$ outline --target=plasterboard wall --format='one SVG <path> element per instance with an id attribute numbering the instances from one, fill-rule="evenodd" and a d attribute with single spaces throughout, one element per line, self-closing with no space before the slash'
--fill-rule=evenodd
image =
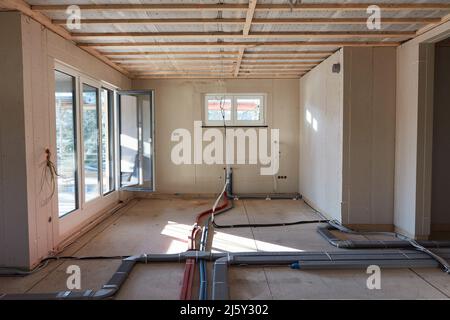
<path id="1" fill-rule="evenodd" d="M 133 89 L 155 89 L 156 145 L 156 191 L 162 193 L 217 193 L 223 188 L 224 165 L 175 165 L 171 160 L 171 151 L 176 142 L 171 142 L 171 135 L 174 130 L 180 128 L 188 129 L 193 136 L 194 121 L 201 121 L 204 103 L 204 93 L 263 93 L 267 94 L 266 104 L 267 122 L 269 129 L 280 129 L 280 169 L 279 174 L 289 177 L 284 180 L 274 180 L 274 176 L 260 176 L 260 165 L 233 165 L 234 173 L 234 192 L 239 193 L 249 193 L 296 192 L 298 183 L 298 97 L 299 93 L 298 80 L 236 80 L 145 80 L 133 81 Z"/>
<path id="2" fill-rule="evenodd" d="M 394 217 L 395 225 L 399 231 L 412 237 L 421 238 L 427 238 L 430 232 L 432 153 L 434 68 L 434 44 L 450 36 L 450 20 L 414 39 L 403 44 L 397 48 L 397 86 L 396 135 L 395 199 L 394 204 Z"/>
<path id="3" fill-rule="evenodd" d="M 45 149 L 55 150 L 53 139 L 55 129 L 54 118 L 54 64 L 56 59 L 96 79 L 105 81 L 120 88 L 129 89 L 131 81 L 107 65 L 78 48 L 72 43 L 41 27 L 39 23 L 18 13 L 0 13 L 1 17 L 0 21 L 4 26 L 1 36 L 8 45 L 1 53 L 4 57 L 2 61 L 2 90 L 6 91 L 2 98 L 2 126 L 2 142 L 1 151 L 2 176 L 1 192 L 2 198 L 2 230 L 3 230 L 0 247 L 7 251 L 0 256 L 0 263 L 8 266 L 29 267 L 47 255 L 61 241 L 57 213 L 56 197 L 51 201 L 46 201 L 48 190 L 42 187 L 42 176 L 45 165 Z M 72 231 L 94 217 L 85 215 Z M 95 209 L 98 213 L 109 204 L 104 203 Z"/>
<path id="4" fill-rule="evenodd" d="M 393 204 L 395 145 L 395 79 L 396 51 L 392 48 L 343 48 L 306 75 L 300 79 L 300 173 L 299 180 L 300 192 L 306 200 L 323 213 L 346 224 L 362 226 L 369 225 L 373 228 L 393 228 Z M 338 63 L 342 66 L 340 73 L 332 73 L 332 65 Z"/>
<path id="5" fill-rule="evenodd" d="M 306 75 L 300 79 L 300 112 L 299 117 L 300 121 L 299 180 L 299 191 L 309 203 L 324 214 L 340 221 L 341 217 L 342 182 L 342 159 L 343 143 L 342 139 L 343 129 L 343 73 L 332 73 L 332 65 L 338 63 L 342 64 L 342 50 L 336 53 Z"/>
<path id="6" fill-rule="evenodd" d="M 396 60 L 396 48 L 375 48 L 371 47 L 359 48 L 347 47 L 343 49 L 344 55 L 344 111 L 343 124 L 344 128 L 343 175 L 343 196 L 342 217 L 343 223 L 353 225 L 379 225 L 379 227 L 390 228 L 393 224 L 394 178 L 395 148 Z"/>
<path id="7" fill-rule="evenodd" d="M 21 18 L 19 13 L 11 12 L 2 12 L 0 16 L 0 39 L 2 46 L 0 53 L 0 115 L 0 175 L 0 266 L 28 266 L 29 260 L 29 235 L 27 214 L 29 205 L 27 198 L 26 144 L 24 104 L 23 77 Z"/>

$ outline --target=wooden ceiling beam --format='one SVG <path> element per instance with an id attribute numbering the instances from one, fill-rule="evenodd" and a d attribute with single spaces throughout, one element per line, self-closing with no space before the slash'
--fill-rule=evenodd
<path id="1" fill-rule="evenodd" d="M 312 51 L 314 50 L 304 51 L 293 50 L 287 51 L 268 51 L 265 50 L 261 51 L 246 51 L 245 55 L 248 56 L 260 55 L 264 56 L 271 55 L 296 55 L 315 56 L 328 56 L 334 54 L 335 51 Z"/>
<path id="2" fill-rule="evenodd" d="M 158 66 L 155 66 L 151 68 L 134 68 L 134 72 L 152 72 L 159 71 L 163 72 L 168 71 L 181 71 L 185 72 L 194 71 L 214 71 L 218 72 L 227 71 L 233 72 L 234 68 L 230 68 L 210 67 L 195 66 L 191 67 L 180 67 L 176 66 L 163 68 L 158 68 Z"/>
<path id="3" fill-rule="evenodd" d="M 82 24 L 95 25 L 109 25 L 113 24 L 118 25 L 124 24 L 133 25 L 151 24 L 156 25 L 236 25 L 243 25 L 246 23 L 246 19 L 190 19 L 181 18 L 177 19 L 172 18 L 168 19 L 134 19 L 122 18 L 120 19 L 82 19 Z M 254 25 L 321 25 L 325 24 L 338 25 L 367 25 L 367 18 L 299 18 L 261 19 L 253 18 L 252 23 Z M 382 24 L 395 24 L 399 25 L 408 24 L 424 24 L 439 23 L 441 19 L 439 18 L 415 17 L 409 17 L 405 18 L 382 18 Z M 53 24 L 63 26 L 67 24 L 67 20 L 61 19 L 52 20 Z"/>
<path id="4" fill-rule="evenodd" d="M 250 31 L 252 23 L 253 17 L 254 17 L 255 9 L 257 4 L 257 0 L 249 0 L 248 8 L 246 13 L 246 17 L 245 24 L 243 30 L 243 34 L 244 38 L 248 36 L 249 36 Z"/>
<path id="5" fill-rule="evenodd" d="M 77 6 L 83 11 L 145 11 L 149 12 L 154 11 L 174 11 L 178 12 L 187 11 L 192 11 L 196 12 L 201 11 L 245 11 L 249 7 L 245 4 L 203 4 L 199 3 L 197 4 L 193 3 L 185 4 L 187 3 L 169 4 L 125 4 L 81 4 Z M 55 11 L 66 11 L 68 5 L 36 5 L 32 6 L 33 10 L 50 12 Z"/>
<path id="6" fill-rule="evenodd" d="M 245 49 L 243 48 L 241 48 L 239 52 L 238 58 L 235 66 L 234 73 L 234 77 L 237 77 L 239 74 L 243 57 L 245 52 Z"/>
<path id="7" fill-rule="evenodd" d="M 216 71 L 213 72 L 209 71 L 199 71 L 191 72 L 193 71 L 186 72 L 175 70 L 171 71 L 162 71 L 164 72 L 159 71 L 143 73 L 132 73 L 135 75 L 143 75 L 141 74 L 148 75 L 223 75 L 225 74 L 232 75 L 232 71 L 226 71 L 222 72 Z"/>
<path id="8" fill-rule="evenodd" d="M 223 52 L 217 51 L 213 52 L 209 51 L 182 51 L 160 52 L 140 52 L 136 51 L 130 52 L 107 52 L 103 51 L 102 54 L 109 56 L 158 56 L 181 55 L 193 55 L 197 56 L 208 55 L 238 55 L 240 51 L 221 51 Z"/>
<path id="9" fill-rule="evenodd" d="M 130 56 L 134 57 L 139 56 L 163 56 L 160 58 L 165 58 L 172 55 L 176 56 L 180 55 L 193 56 L 237 56 L 239 53 L 239 51 L 217 51 L 213 52 L 209 51 L 185 51 L 149 52 L 127 51 L 129 52 L 111 52 L 103 51 L 100 53 L 108 57 L 115 57 Z M 246 51 L 244 56 L 259 56 L 270 57 L 270 55 L 283 55 L 287 57 L 291 56 L 308 57 L 314 58 L 319 57 L 327 57 L 333 54 L 335 51 Z"/>
<path id="10" fill-rule="evenodd" d="M 248 66 L 257 65 L 261 66 L 262 65 L 286 65 L 305 66 L 314 66 L 319 64 L 320 63 L 301 62 L 292 62 L 288 61 L 282 62 L 272 62 L 268 61 L 260 62 L 247 62 L 243 61 L 241 65 L 244 66 Z"/>
<path id="11" fill-rule="evenodd" d="M 450 9 L 450 4 L 446 3 L 396 3 L 374 2 L 369 4 L 367 3 L 302 3 L 294 5 L 284 4 L 260 4 L 256 6 L 255 11 L 349 11 L 366 11 L 369 5 L 378 5 L 382 10 L 391 11 L 414 10 L 446 10 Z M 172 4 L 127 4 L 85 4 L 79 5 L 80 9 L 84 11 L 176 11 L 180 12 L 187 11 L 244 11 L 248 10 L 248 4 L 220 4 L 184 3 Z M 51 12 L 52 11 L 65 11 L 68 5 L 33 5 L 31 10 Z M 13 2 L 21 0 L 10 0 Z"/>
<path id="12" fill-rule="evenodd" d="M 124 65 L 122 66 L 128 70 L 153 69 L 151 70 L 158 69 L 174 69 L 172 68 L 181 69 L 204 69 L 208 70 L 212 69 L 229 70 L 227 69 L 234 70 L 234 64 L 232 65 L 222 66 L 212 65 L 205 67 L 204 65 L 196 64 L 191 64 L 185 65 L 187 64 L 177 65 L 179 64 L 171 65 L 161 65 L 157 64 L 155 65 Z"/>
<path id="13" fill-rule="evenodd" d="M 245 24 L 245 19 L 220 19 L 216 18 L 212 19 L 203 19 L 181 18 L 173 19 L 175 18 L 161 19 L 134 19 L 122 18 L 120 19 L 82 19 L 81 23 L 84 24 L 136 24 L 170 25 L 215 25 L 219 24 L 226 25 L 241 25 Z M 68 21 L 63 19 L 59 20 L 57 19 L 52 22 L 58 25 L 65 25 Z"/>
<path id="14" fill-rule="evenodd" d="M 131 58 L 115 57 L 110 60 L 118 62 L 129 61 L 161 61 L 166 61 L 170 60 L 171 61 L 233 61 L 237 60 L 233 57 L 182 57 L 170 58 L 166 57 L 154 58 Z"/>
<path id="15" fill-rule="evenodd" d="M 246 14 L 246 18 L 245 23 L 243 30 L 243 37 L 246 38 L 250 35 L 249 34 L 251 27 L 252 22 L 254 15 L 257 2 L 257 0 L 249 0 L 248 9 Z M 235 67 L 234 72 L 234 77 L 237 77 L 239 74 L 242 61 L 243 58 L 245 53 L 245 48 L 240 48 Z"/>
<path id="16" fill-rule="evenodd" d="M 105 42 L 79 43 L 80 46 L 85 47 L 94 47 L 98 48 L 105 47 L 117 48 L 148 47 L 155 47 L 162 48 L 171 47 L 182 48 L 191 47 L 214 48 L 225 48 L 229 47 L 234 48 L 245 48 L 268 47 L 331 47 L 336 48 L 348 46 L 369 47 L 367 46 L 376 47 L 396 47 L 400 45 L 400 42 L 359 41 L 317 41 L 313 42 L 305 41 L 295 41 L 285 42 L 281 41 L 277 42 L 236 42 L 232 41 L 228 42 L 177 42 L 172 42 Z"/>
<path id="17" fill-rule="evenodd" d="M 269 39 L 273 38 L 280 39 L 303 38 L 313 39 L 324 38 L 328 39 L 359 38 L 375 38 L 379 39 L 392 38 L 413 38 L 417 33 L 413 31 L 376 31 L 372 32 L 362 31 L 308 31 L 306 32 L 255 32 L 243 36 L 249 39 Z M 187 39 L 191 38 L 196 39 L 212 39 L 216 38 L 225 39 L 232 39 L 242 37 L 241 32 L 165 32 L 161 33 L 149 32 L 124 32 L 120 33 L 112 32 L 96 32 L 94 33 L 73 33 L 72 38 L 76 41 L 103 38 L 113 39 L 122 38 L 140 38 L 169 39 L 178 38 Z"/>
<path id="18" fill-rule="evenodd" d="M 252 24 L 257 25 L 322 25 L 324 24 L 329 25 L 367 25 L 367 18 L 283 18 L 280 19 L 253 19 Z M 433 23 L 441 20 L 438 18 L 414 17 L 407 17 L 405 18 L 382 18 L 381 22 L 382 25 L 389 24 L 397 24 L 401 25 L 406 24 L 422 24 Z"/>
<path id="19" fill-rule="evenodd" d="M 243 60 L 246 61 L 263 61 L 270 60 L 291 61 L 322 61 L 331 56 L 329 55 L 325 55 L 323 56 L 260 56 L 256 57 L 250 56 L 244 56 Z"/>
<path id="20" fill-rule="evenodd" d="M 134 77 L 135 80 L 163 80 L 168 79 L 172 80 L 199 79 L 236 79 L 235 77 L 213 76 L 145 76 L 141 77 Z M 298 79 L 303 75 L 297 76 L 284 76 L 264 75 L 254 75 L 252 76 L 238 77 L 238 79 Z"/>
<path id="21" fill-rule="evenodd" d="M 450 4 L 446 3 L 412 3 L 414 2 L 406 3 L 396 3 L 378 2 L 374 1 L 373 3 L 302 3 L 294 5 L 284 4 L 268 4 L 260 5 L 255 9 L 258 11 L 331 11 L 366 11 L 369 5 L 374 5 L 379 6 L 381 10 L 388 11 L 418 10 L 446 10 L 450 9 Z"/>
<path id="22" fill-rule="evenodd" d="M 158 66 L 155 66 L 151 68 L 130 68 L 130 70 L 133 70 L 133 73 L 142 72 L 169 72 L 173 71 L 188 72 L 204 71 L 217 72 L 234 72 L 235 68 L 227 68 L 213 67 L 207 68 L 199 66 L 194 66 L 190 68 L 186 67 L 174 67 L 158 68 Z M 285 71 L 296 71 L 296 72 L 309 70 L 313 67 L 298 66 L 271 66 L 263 65 L 265 66 L 242 67 L 241 70 L 248 71 L 261 71 L 263 70 L 268 72 Z"/>

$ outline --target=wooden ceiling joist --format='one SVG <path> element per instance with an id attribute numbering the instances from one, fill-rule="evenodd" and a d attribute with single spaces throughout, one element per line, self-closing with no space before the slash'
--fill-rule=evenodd
<path id="1" fill-rule="evenodd" d="M 305 66 L 314 66 L 318 64 L 319 63 L 303 62 L 292 62 L 288 61 L 280 62 L 273 62 L 269 61 L 259 62 L 250 62 L 242 61 L 242 66 L 259 65 L 286 65 Z"/>
<path id="2" fill-rule="evenodd" d="M 424 3 L 397 3 L 377 2 L 371 3 L 301 3 L 293 5 L 287 4 L 260 4 L 256 6 L 255 11 L 356 11 L 365 11 L 369 5 L 377 5 L 383 10 L 395 11 L 408 10 L 441 10 L 450 9 L 450 4 L 446 3 L 434 3 L 430 2 Z M 178 12 L 189 11 L 247 11 L 249 8 L 247 4 L 212 4 L 192 3 L 160 4 L 130 4 L 124 3 L 122 4 L 83 4 L 79 5 L 80 9 L 84 11 L 174 11 Z M 66 11 L 68 5 L 34 5 L 31 10 L 51 12 L 52 11 Z"/>
<path id="3" fill-rule="evenodd" d="M 234 71 L 234 77 L 237 77 L 240 71 L 240 69 L 242 61 L 245 51 L 245 49 L 241 47 L 238 57 Z"/>
<path id="4" fill-rule="evenodd" d="M 166 61 L 206 61 L 208 62 L 213 61 L 217 62 L 224 61 L 236 61 L 235 58 L 228 58 L 203 57 L 178 57 L 173 59 L 168 57 L 154 58 L 133 58 L 113 57 L 112 61 L 119 63 L 130 62 L 130 64 L 151 62 Z M 245 55 L 240 59 L 243 61 L 264 61 L 268 60 L 273 61 L 311 61 L 309 62 L 323 61 L 329 55 L 322 57 L 307 56 L 299 57 L 280 56 L 260 57 L 249 57 Z"/>
<path id="5" fill-rule="evenodd" d="M 153 58 L 131 58 L 115 57 L 110 59 L 113 61 L 119 62 L 128 61 L 132 62 L 141 61 L 165 61 L 169 60 L 184 61 L 235 61 L 236 59 L 232 57 L 177 57 L 176 59 L 172 59 L 167 57 Z"/>
<path id="6" fill-rule="evenodd" d="M 154 66 L 150 68 L 135 68 L 135 72 L 140 71 L 145 71 L 149 72 L 158 71 L 172 71 L 176 70 L 183 71 L 215 71 L 220 72 L 226 70 L 224 71 L 229 71 L 234 70 L 233 66 L 222 67 L 218 66 L 211 67 L 197 66 L 181 66 L 183 67 L 177 66 L 165 66 L 167 67 L 162 66 L 162 67 L 158 65 L 159 66 Z"/>
<path id="7" fill-rule="evenodd" d="M 220 72 L 233 72 L 235 69 L 232 67 L 221 68 L 219 67 L 212 67 L 206 68 L 199 66 L 188 67 L 186 66 L 181 67 L 175 66 L 163 68 L 159 66 L 154 66 L 150 67 L 145 67 L 133 68 L 133 73 L 140 72 L 168 72 L 172 71 L 193 72 L 199 71 Z M 297 72 L 309 70 L 313 67 L 301 66 L 279 66 L 281 65 L 273 66 L 265 66 L 242 66 L 240 70 L 251 71 L 268 71 L 272 72 L 281 71 L 295 71 Z"/>
<path id="8" fill-rule="evenodd" d="M 313 39 L 322 38 L 332 39 L 357 38 L 375 38 L 379 39 L 394 38 L 404 38 L 413 37 L 416 33 L 413 31 L 376 31 L 372 32 L 362 31 L 346 31 L 342 32 L 332 31 L 308 31 L 304 32 L 255 32 L 245 35 L 245 38 L 252 39 L 269 39 L 274 38 L 278 39 L 301 38 Z M 149 32 L 112 32 L 108 33 L 99 32 L 95 33 L 73 33 L 71 37 L 75 40 L 84 40 L 104 38 L 112 39 L 123 38 L 140 38 L 169 39 L 178 38 L 187 39 L 191 38 L 198 39 L 209 39 L 213 38 L 222 39 L 235 39 L 241 37 L 241 33 L 235 32 L 165 32 L 161 33 Z"/>
<path id="9" fill-rule="evenodd" d="M 155 52 L 157 51 L 150 52 L 146 51 L 146 52 L 133 51 L 123 52 L 105 52 L 105 51 L 101 53 L 107 56 L 157 56 L 180 55 L 189 55 L 200 56 L 207 55 L 205 56 L 212 55 L 238 55 L 240 51 L 213 51 L 215 52 L 207 51 L 167 51 Z"/>
<path id="10" fill-rule="evenodd" d="M 231 75 L 231 77 L 225 76 L 143 76 L 141 77 L 134 77 L 134 79 L 139 80 L 178 80 L 195 79 L 199 80 L 204 79 L 237 79 Z M 241 79 L 294 79 L 298 79 L 300 76 L 276 76 L 272 74 L 265 75 L 254 75 L 244 76 L 238 77 Z"/>
<path id="11" fill-rule="evenodd" d="M 277 51 L 266 51 L 268 50 L 260 51 L 251 51 L 247 50 L 246 52 L 246 56 L 253 55 L 260 55 L 264 56 L 271 55 L 294 55 L 315 56 L 327 56 L 331 55 L 336 51 L 315 51 L 311 50 L 305 51 L 301 50 Z"/>
<path id="12" fill-rule="evenodd" d="M 244 25 L 247 19 L 181 19 L 132 19 L 124 18 L 122 19 L 83 19 L 80 23 L 91 25 L 95 24 L 100 25 L 149 25 L 211 25 Z M 367 18 L 292 18 L 290 19 L 284 18 L 278 19 L 252 19 L 252 25 L 321 25 L 325 24 L 338 25 L 367 25 Z M 424 24 L 439 23 L 441 19 L 439 18 L 415 17 L 409 17 L 405 18 L 382 18 L 382 25 L 391 24 L 395 24 L 399 25 L 408 24 Z M 67 24 L 67 20 L 62 19 L 60 20 L 53 20 L 53 24 L 63 26 Z"/>
<path id="13" fill-rule="evenodd" d="M 157 56 L 161 56 L 165 57 L 174 55 L 175 56 L 181 55 L 190 56 L 237 56 L 239 53 L 239 51 L 173 51 L 162 51 L 158 52 L 156 51 L 148 52 L 150 51 L 141 52 L 137 51 L 117 52 L 112 52 L 102 51 L 101 53 L 108 57 L 115 57 L 130 56 L 134 57 L 139 56 L 147 56 L 152 57 Z M 289 51 L 246 51 L 245 56 L 265 56 L 277 55 L 305 57 L 327 57 L 333 54 L 335 51 L 302 51 L 293 50 Z"/>
<path id="14" fill-rule="evenodd" d="M 321 41 L 311 42 L 307 41 L 273 42 L 224 42 L 218 41 L 216 42 L 108 42 L 79 43 L 80 46 L 87 47 L 109 47 L 113 48 L 136 47 L 156 47 L 160 48 L 165 47 L 174 47 L 178 48 L 183 47 L 223 48 L 229 47 L 234 48 L 274 47 L 330 47 L 361 46 L 365 47 L 369 46 L 382 47 L 400 46 L 400 42 L 356 41 Z"/>

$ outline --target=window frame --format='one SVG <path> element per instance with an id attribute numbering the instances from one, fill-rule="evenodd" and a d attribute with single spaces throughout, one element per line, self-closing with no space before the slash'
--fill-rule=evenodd
<path id="1" fill-rule="evenodd" d="M 205 94 L 204 99 L 204 123 L 209 126 L 223 126 L 225 121 L 221 120 L 209 120 L 208 117 L 208 102 L 210 99 L 219 100 L 223 98 L 226 100 L 228 99 L 231 101 L 230 120 L 226 120 L 225 122 L 227 126 L 232 126 L 234 123 L 234 115 L 233 108 L 234 100 L 234 96 L 230 94 L 224 93 L 226 94 Z"/>
<path id="2" fill-rule="evenodd" d="M 60 221 L 68 219 L 72 221 L 72 216 L 76 216 L 89 208 L 93 209 L 98 206 L 99 201 L 109 198 L 117 191 L 117 152 L 115 152 L 117 145 L 117 133 L 112 131 L 110 145 L 114 146 L 112 158 L 113 164 L 112 172 L 113 178 L 112 190 L 104 194 L 103 189 L 102 150 L 102 123 L 101 90 L 104 89 L 111 91 L 111 104 L 110 111 L 113 112 L 111 121 L 114 128 L 117 124 L 117 105 L 116 94 L 119 89 L 105 82 L 90 77 L 74 68 L 67 65 L 59 61 L 55 61 L 53 72 L 60 72 L 75 78 L 75 90 L 74 95 L 75 105 L 76 137 L 77 151 L 76 158 L 77 166 L 76 179 L 77 181 L 76 186 L 78 190 L 77 201 L 77 209 L 60 216 L 58 215 L 59 210 L 58 191 L 55 192 L 55 202 L 57 215 Z M 97 115 L 98 129 L 98 139 L 99 143 L 98 147 L 99 159 L 99 195 L 92 199 L 86 201 L 85 186 L 85 177 L 83 123 L 83 84 L 93 87 L 97 89 L 97 101 L 98 111 Z M 56 121 L 53 126 L 56 128 Z"/>
<path id="3" fill-rule="evenodd" d="M 80 210 L 81 206 L 81 194 L 80 163 L 80 159 L 79 155 L 80 151 L 80 133 L 78 129 L 80 120 L 79 115 L 79 107 L 78 109 L 79 98 L 77 94 L 78 90 L 78 80 L 77 76 L 73 74 L 67 69 L 63 67 L 57 67 L 59 68 L 54 68 L 53 73 L 55 76 L 55 89 L 54 95 L 56 95 L 56 72 L 69 76 L 73 79 L 72 89 L 73 89 L 72 93 L 73 105 L 72 109 L 73 113 L 74 139 L 74 153 L 75 168 L 74 175 L 76 192 L 75 195 L 75 208 L 72 210 L 60 215 L 59 210 L 59 186 L 57 181 L 56 187 L 57 205 L 57 215 L 59 219 L 63 218 L 68 215 Z M 55 124 L 54 128 L 56 129 L 56 97 L 55 100 L 54 106 L 55 110 Z M 55 155 L 57 160 L 57 141 L 55 140 L 56 143 L 55 148 Z M 55 161 L 56 168 L 58 168 L 59 162 Z M 55 132 L 55 139 L 56 137 L 56 130 Z"/>
<path id="4" fill-rule="evenodd" d="M 80 79 L 80 93 L 79 91 L 80 99 L 80 114 L 81 120 L 80 124 L 81 140 L 81 145 L 82 147 L 80 151 L 82 159 L 82 170 L 81 175 L 83 183 L 83 192 L 82 196 L 84 205 L 101 198 L 102 194 L 102 184 L 103 172 L 101 162 L 101 124 L 100 91 L 100 87 L 98 83 L 87 77 L 81 75 Z M 86 193 L 85 158 L 84 129 L 83 125 L 84 123 L 84 102 L 83 98 L 84 88 L 85 85 L 95 89 L 97 94 L 96 105 L 97 110 L 96 114 L 97 122 L 97 150 L 98 172 L 97 176 L 98 188 L 98 195 L 91 199 L 87 200 Z"/>
<path id="5" fill-rule="evenodd" d="M 101 120 L 100 125 L 100 138 L 104 137 L 103 136 L 103 116 L 102 103 L 101 99 L 102 96 L 101 91 L 106 90 L 108 98 L 108 119 L 107 117 L 109 131 L 107 136 L 108 136 L 110 154 L 106 156 L 108 156 L 112 166 L 113 167 L 106 168 L 111 171 L 110 183 L 111 183 L 110 189 L 105 191 L 103 183 L 105 178 L 103 171 L 102 172 L 102 195 L 106 196 L 115 191 L 116 191 L 116 141 L 115 137 L 116 119 L 116 99 L 115 101 L 116 94 L 115 90 L 112 89 L 103 84 L 100 90 L 100 116 Z M 103 170 L 103 142 L 101 139 L 100 144 L 101 154 L 100 154 L 102 170 Z"/>
<path id="6" fill-rule="evenodd" d="M 212 98 L 219 99 L 223 97 L 231 99 L 231 120 L 225 122 L 226 126 L 241 127 L 262 127 L 266 126 L 266 109 L 267 93 L 208 93 L 204 95 L 203 120 L 204 126 L 209 127 L 224 126 L 224 121 L 220 120 L 208 120 L 208 101 Z M 260 114 L 260 120 L 238 120 L 237 113 L 237 100 L 242 98 L 253 99 L 261 99 Z"/>
<path id="7" fill-rule="evenodd" d="M 234 96 L 234 108 L 233 108 L 235 115 L 235 125 L 240 126 L 262 126 L 266 124 L 265 117 L 266 112 L 265 111 L 265 106 L 266 96 L 263 94 L 237 94 L 235 95 Z M 238 105 L 237 100 L 239 99 L 260 99 L 261 103 L 260 108 L 260 119 L 258 120 L 238 120 L 237 111 L 238 113 L 237 107 Z"/>

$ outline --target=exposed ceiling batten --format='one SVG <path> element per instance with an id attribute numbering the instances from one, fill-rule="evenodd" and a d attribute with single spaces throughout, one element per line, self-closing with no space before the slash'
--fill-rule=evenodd
<path id="1" fill-rule="evenodd" d="M 92 0 L 75 1 L 82 11 L 81 30 L 73 31 L 65 28 L 67 4 L 53 4 L 58 1 L 33 0 L 31 7 L 25 0 L 0 0 L 0 9 L 19 10 L 66 39 L 75 43 L 84 50 L 129 77 L 141 77 L 144 71 L 159 78 L 199 78 L 247 78 L 262 74 L 263 78 L 285 78 L 287 73 L 292 72 L 296 78 L 308 71 L 342 47 L 350 46 L 361 47 L 395 47 L 449 20 L 450 2 L 422 1 L 416 0 L 396 2 L 382 0 L 370 2 L 354 0 L 350 2 L 328 0 L 324 2 L 313 1 L 291 4 L 286 1 L 267 0 L 263 1 L 249 0 L 245 3 L 235 0 L 229 0 L 225 3 L 184 3 L 180 0 L 176 3 L 136 3 L 148 1 Z M 368 5 L 378 5 L 383 12 L 381 30 L 369 30 L 363 27 L 367 22 L 367 9 Z"/>
<path id="2" fill-rule="evenodd" d="M 306 41 L 274 42 L 221 42 L 215 41 L 217 42 L 122 42 L 108 43 L 104 42 L 90 43 L 81 43 L 78 45 L 85 47 L 174 47 L 178 48 L 183 47 L 194 47 L 217 48 L 221 48 L 230 47 L 234 48 L 238 47 L 243 48 L 268 47 L 326 47 L 362 46 L 399 46 L 401 42 L 383 42 L 373 41 L 367 42 L 359 41 L 333 42 L 324 41 L 310 42 Z"/>
<path id="3" fill-rule="evenodd" d="M 247 39 L 269 39 L 273 38 L 282 39 L 292 38 L 290 39 L 301 38 L 316 39 L 321 38 L 332 39 L 355 38 L 359 37 L 364 38 L 376 38 L 380 39 L 393 38 L 408 38 L 413 37 L 416 33 L 413 31 L 397 31 L 393 32 L 389 31 L 365 32 L 353 31 L 338 32 L 334 31 L 325 31 L 321 32 L 317 31 L 311 31 L 309 32 L 255 32 L 243 36 Z M 165 33 L 145 32 L 126 32 L 122 33 L 73 33 L 71 37 L 75 40 L 83 40 L 107 38 L 109 39 L 132 38 L 142 38 L 167 39 L 180 38 L 187 39 L 191 38 L 196 39 L 235 39 L 240 38 L 241 34 L 233 32 L 211 32 L 213 33 L 201 32 L 192 33 L 184 32 L 169 32 Z"/>
<path id="4" fill-rule="evenodd" d="M 182 18 L 176 19 L 171 18 L 165 19 L 130 19 L 126 18 L 118 19 L 83 19 L 80 23 L 91 25 L 108 25 L 112 24 L 129 25 L 144 25 L 148 24 L 159 25 L 243 25 L 246 23 L 246 19 L 191 19 Z M 294 18 L 264 19 L 258 19 L 254 18 L 251 23 L 254 25 L 320 25 L 326 24 L 337 25 L 367 25 L 367 18 Z M 415 17 L 409 18 L 383 18 L 383 23 L 390 24 L 397 24 L 401 25 L 406 24 L 427 24 L 438 23 L 442 20 L 439 18 Z M 60 20 L 56 19 L 52 23 L 63 26 L 66 25 L 67 21 L 63 19 Z"/>
<path id="5" fill-rule="evenodd" d="M 301 3 L 293 5 L 287 4 L 260 4 L 256 6 L 255 11 L 347 11 L 365 11 L 369 5 L 377 5 L 383 10 L 441 10 L 450 9 L 450 4 L 444 3 L 396 3 L 374 2 L 369 4 L 367 3 Z M 239 11 L 244 11 L 248 10 L 248 5 L 244 4 L 232 4 L 228 3 L 224 4 L 181 3 L 173 4 L 125 4 L 82 4 L 78 5 L 81 10 L 88 11 L 179 11 Z M 68 5 L 33 5 L 32 10 L 49 12 L 54 11 L 65 11 Z"/>

